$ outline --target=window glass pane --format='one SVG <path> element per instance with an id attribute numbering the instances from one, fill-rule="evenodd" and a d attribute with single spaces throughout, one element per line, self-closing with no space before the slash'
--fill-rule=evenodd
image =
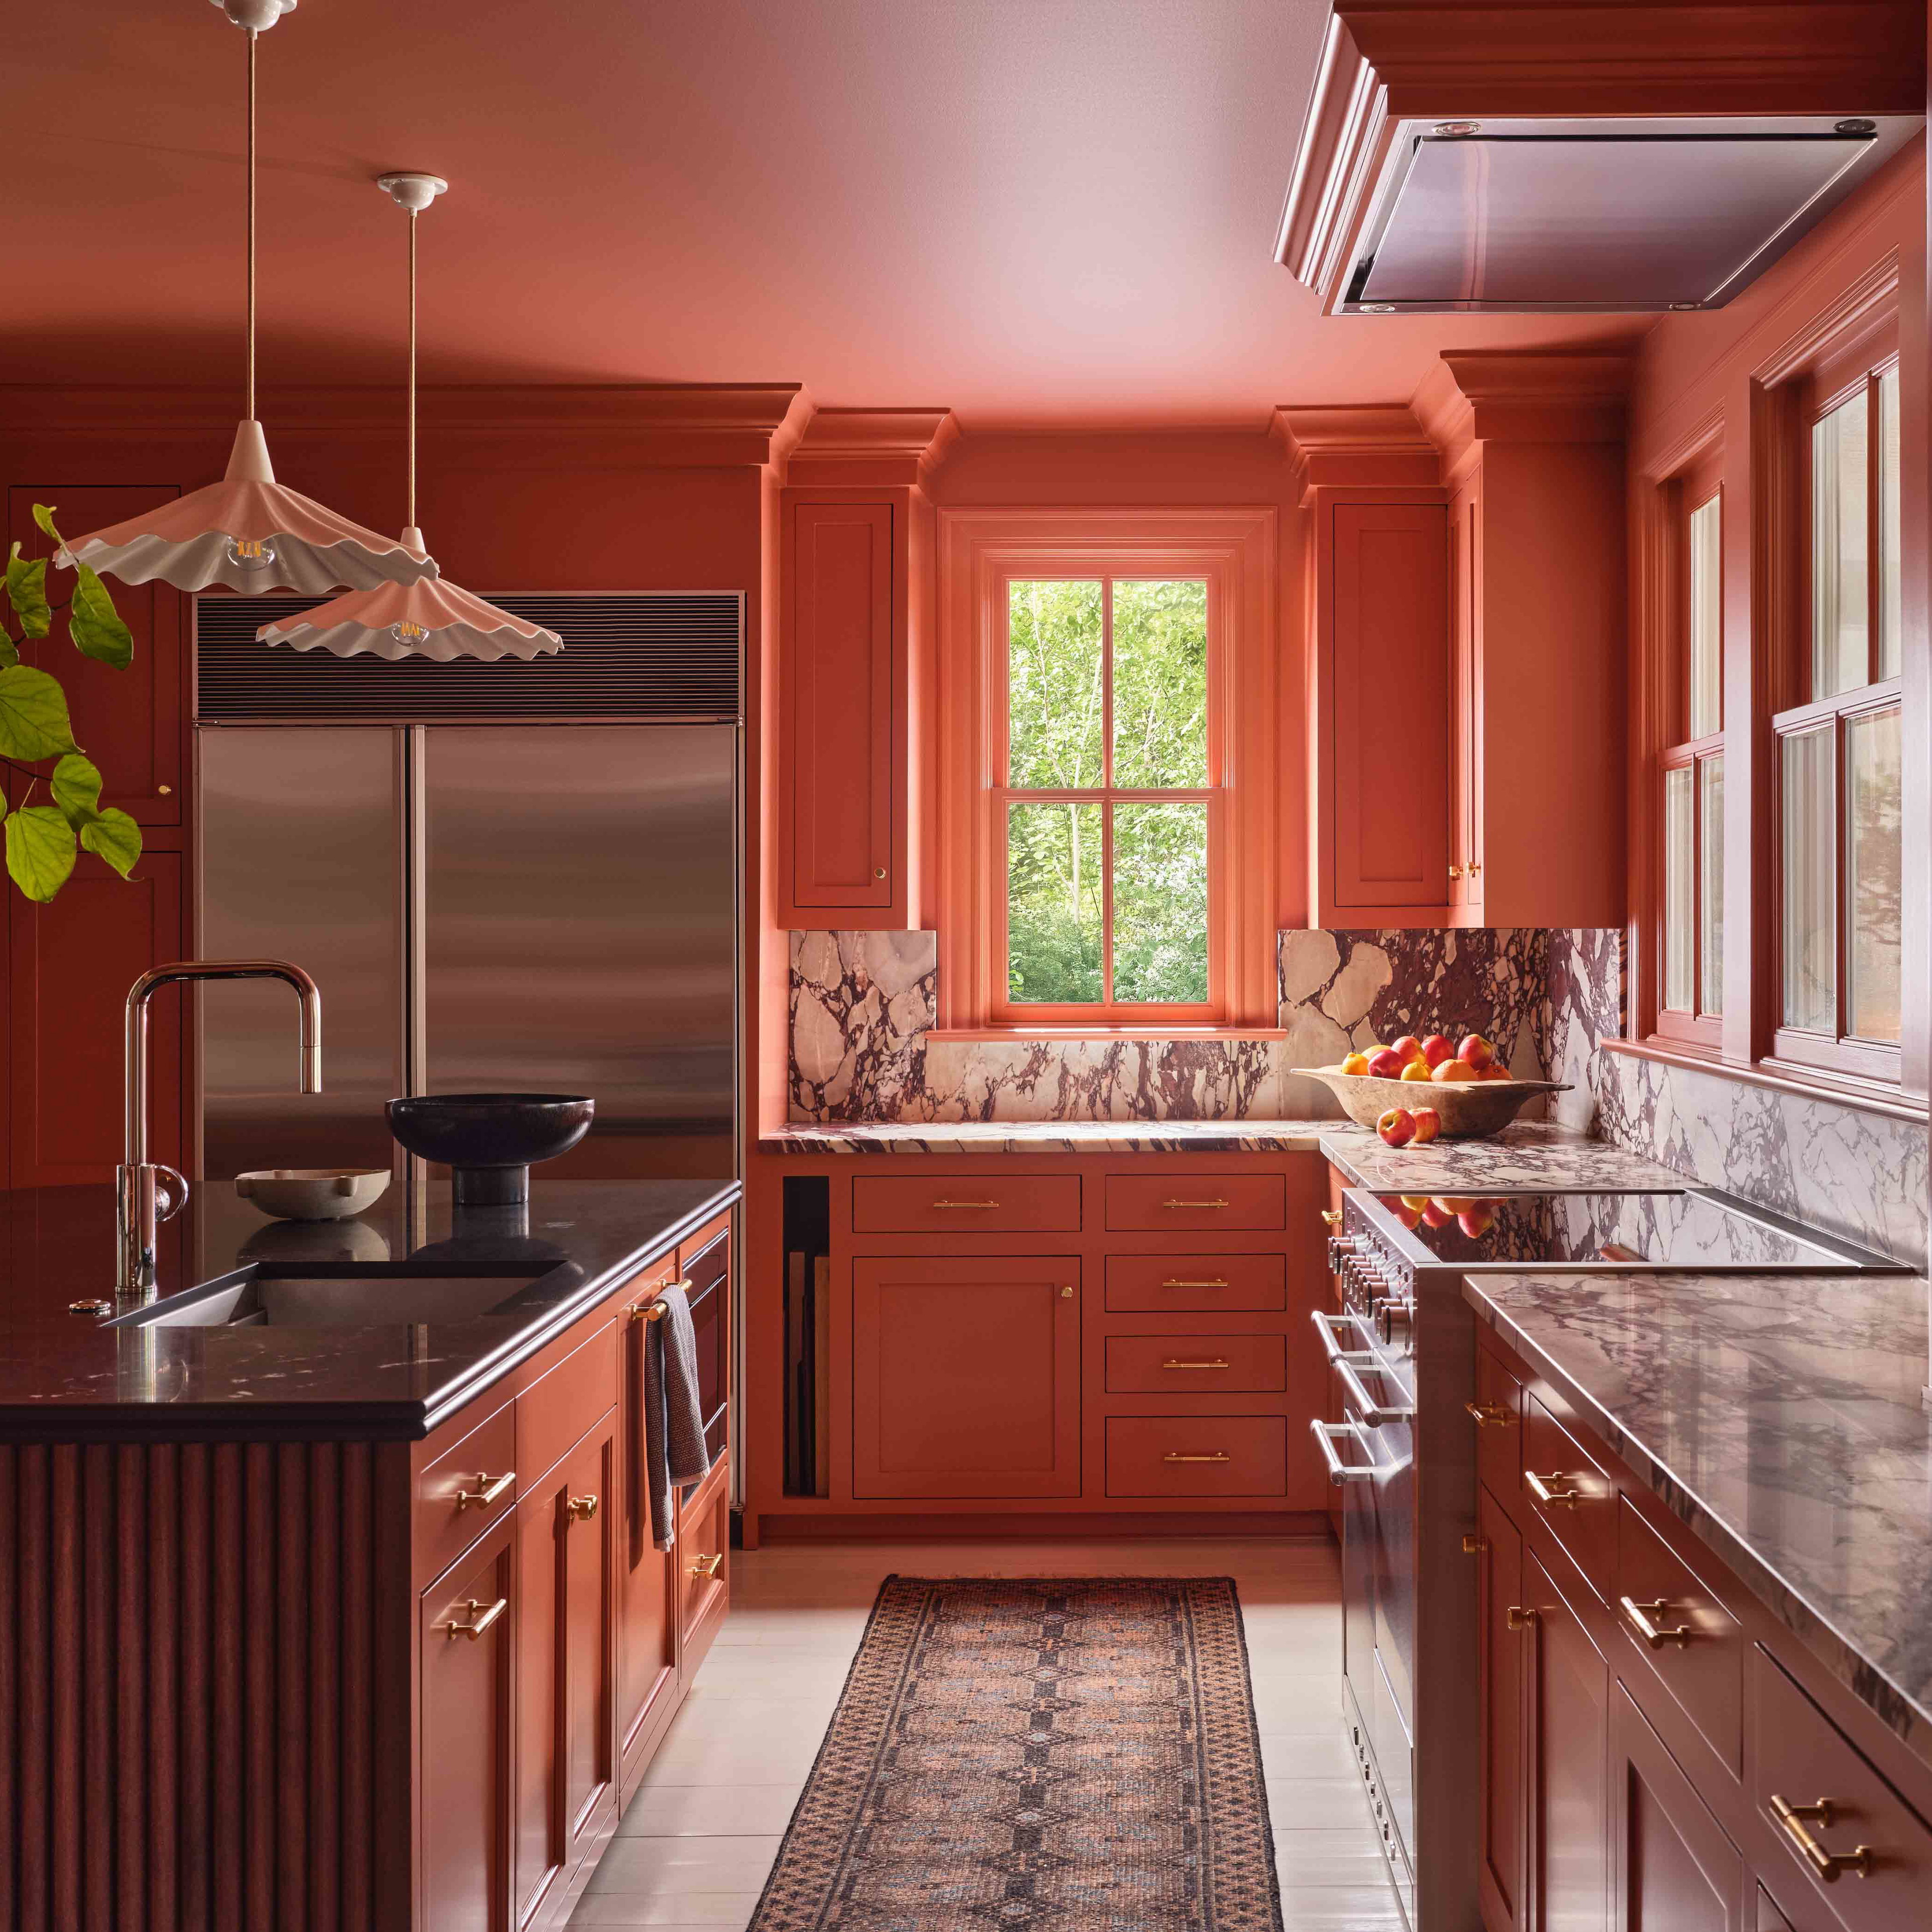
<path id="1" fill-rule="evenodd" d="M 1781 746 L 1783 908 L 1782 959 L 1784 1024 L 1836 1035 L 1835 784 L 1832 729 L 1786 736 Z"/>
<path id="2" fill-rule="evenodd" d="M 1827 697 L 1868 682 L 1868 616 L 1867 398 L 1862 392 L 1816 422 L 1813 434 L 1813 699 Z"/>
<path id="3" fill-rule="evenodd" d="M 1202 1004 L 1208 998 L 1208 808 L 1204 802 L 1140 803 L 1124 802 L 1114 806 L 1114 998 L 1120 1001 Z"/>
<path id="4" fill-rule="evenodd" d="M 1008 998 L 1021 1003 L 1097 1003 L 1102 999 L 1103 879 L 1101 808 L 1097 803 L 1012 803 L 1008 808 Z"/>
<path id="5" fill-rule="evenodd" d="M 1724 762 L 1721 754 L 1701 760 L 1699 766 L 1700 937 L 1700 1008 L 1704 1013 L 1714 1016 L 1723 1012 L 1724 954 Z"/>
<path id="6" fill-rule="evenodd" d="M 1116 580 L 1113 590 L 1114 784 L 1125 788 L 1203 787 L 1208 783 L 1207 685 L 1207 584 L 1202 580 Z"/>
<path id="7" fill-rule="evenodd" d="M 1848 722 L 1846 729 L 1847 771 L 1847 1031 L 1865 1040 L 1896 1040 L 1900 1037 L 1901 844 L 1900 712 L 1896 710 Z"/>
<path id="8" fill-rule="evenodd" d="M 1701 738 L 1722 730 L 1721 699 L 1720 534 L 1719 500 L 1714 495 L 1693 511 L 1689 519 L 1689 733 L 1692 739 Z"/>
<path id="9" fill-rule="evenodd" d="M 1900 674 L 1903 626 L 1899 376 L 1896 366 L 1883 374 L 1879 381 L 1879 531 L 1881 561 L 1878 676 L 1882 679 Z"/>
<path id="10" fill-rule="evenodd" d="M 1665 773 L 1664 1006 L 1674 1011 L 1691 1011 L 1694 999 L 1694 864 L 1693 773 L 1688 766 L 1670 769 Z"/>
<path id="11" fill-rule="evenodd" d="M 1102 782 L 1102 588 L 1099 580 L 1015 581 L 1009 586 L 1010 785 L 1019 790 L 1098 788 Z"/>

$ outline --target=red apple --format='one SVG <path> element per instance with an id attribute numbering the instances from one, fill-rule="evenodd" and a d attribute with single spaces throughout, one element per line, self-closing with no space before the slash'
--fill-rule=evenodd
<path id="1" fill-rule="evenodd" d="M 1414 1142 L 1418 1145 L 1432 1142 L 1440 1133 L 1442 1124 L 1440 1113 L 1434 1107 L 1423 1107 L 1412 1110 L 1414 1127 Z"/>
<path id="2" fill-rule="evenodd" d="M 1412 1230 L 1421 1226 L 1424 1216 L 1420 1211 L 1399 1204 L 1394 1211 L 1397 1220 L 1404 1227 Z"/>
<path id="3" fill-rule="evenodd" d="M 1414 1115 L 1406 1108 L 1395 1107 L 1387 1110 L 1377 1119 L 1376 1130 L 1385 1144 L 1394 1148 L 1405 1146 L 1414 1137 L 1415 1124 Z"/>
<path id="4" fill-rule="evenodd" d="M 1474 1203 L 1457 1216 L 1458 1224 L 1462 1232 L 1471 1240 L 1478 1240 L 1490 1230 L 1495 1220 L 1495 1209 L 1490 1202 L 1480 1201 Z"/>
<path id="5" fill-rule="evenodd" d="M 1457 1049 L 1456 1058 L 1464 1064 L 1480 1071 L 1493 1064 L 1496 1058 L 1494 1049 L 1481 1036 L 1472 1034 L 1464 1038 Z"/>
<path id="6" fill-rule="evenodd" d="M 1397 1054 L 1405 1064 L 1423 1057 L 1422 1043 L 1413 1036 L 1404 1034 L 1392 1043 L 1390 1050 Z"/>
<path id="7" fill-rule="evenodd" d="M 1432 1034 L 1424 1038 L 1420 1043 L 1422 1057 L 1432 1070 L 1455 1055 L 1455 1046 L 1450 1040 L 1439 1034 Z"/>
<path id="8" fill-rule="evenodd" d="M 1438 1202 L 1432 1201 L 1424 1210 L 1421 1217 L 1423 1225 L 1434 1230 L 1450 1226 L 1456 1217 Z"/>
<path id="9" fill-rule="evenodd" d="M 1391 1048 L 1381 1048 L 1370 1057 L 1367 1064 L 1368 1073 L 1375 1077 L 1390 1079 L 1400 1079 L 1406 1062 Z"/>

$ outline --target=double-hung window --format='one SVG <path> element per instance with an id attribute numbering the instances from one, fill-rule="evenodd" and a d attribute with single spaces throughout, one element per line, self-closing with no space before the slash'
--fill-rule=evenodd
<path id="1" fill-rule="evenodd" d="M 1772 717 L 1777 746 L 1779 1059 L 1879 1079 L 1898 1079 L 1900 1001 L 1902 586 L 1898 369 L 1895 357 L 1814 400 L 1807 420 L 1808 628 L 1793 683 L 1798 700 Z"/>

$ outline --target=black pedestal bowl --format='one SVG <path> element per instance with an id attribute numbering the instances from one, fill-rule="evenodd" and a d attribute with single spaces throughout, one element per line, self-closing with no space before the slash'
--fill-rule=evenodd
<path id="1" fill-rule="evenodd" d="M 409 1096 L 390 1100 L 386 1110 L 392 1136 L 410 1153 L 451 1167 L 454 1202 L 470 1206 L 514 1205 L 528 1198 L 530 1165 L 560 1156 L 575 1145 L 589 1130 L 596 1105 L 590 1097 L 552 1094 L 474 1094 Z"/>

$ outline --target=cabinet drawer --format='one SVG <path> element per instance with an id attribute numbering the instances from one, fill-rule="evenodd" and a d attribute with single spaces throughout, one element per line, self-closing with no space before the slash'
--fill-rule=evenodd
<path id="1" fill-rule="evenodd" d="M 1610 1599 L 1616 1574 L 1617 1492 L 1611 1478 L 1534 1395 L 1525 1394 L 1522 1453 L 1522 1496 L 1531 1511 L 1546 1526 L 1602 1598 Z"/>
<path id="2" fill-rule="evenodd" d="M 1109 1174 L 1105 1179 L 1105 1222 L 1109 1232 L 1195 1232 L 1212 1229 L 1280 1230 L 1286 1226 L 1285 1178 L 1277 1174 L 1190 1173 L 1162 1174 Z"/>
<path id="3" fill-rule="evenodd" d="M 1229 1256 L 1108 1256 L 1106 1263 L 1105 1307 L 1114 1312 L 1274 1312 L 1286 1310 L 1286 1256 L 1278 1254 Z"/>
<path id="4" fill-rule="evenodd" d="M 1617 1611 L 1623 1632 L 1714 1751 L 1736 1773 L 1742 1769 L 1742 1714 L 1744 1642 L 1742 1626 L 1624 1497 L 1617 1503 Z"/>
<path id="5" fill-rule="evenodd" d="M 1838 1727 L 1762 1648 L 1756 1648 L 1751 1659 L 1754 1708 L 1752 1796 L 1760 1816 L 1790 1853 L 1792 1869 L 1804 1874 L 1819 1912 L 1849 1932 L 1892 1932 L 1925 1924 L 1927 1900 L 1932 1898 L 1932 1832 Z M 1870 1848 L 1867 1875 L 1858 1877 L 1856 1865 L 1840 1866 L 1828 1881 L 1816 1868 L 1817 1858 L 1850 1856 L 1861 1846 Z M 1828 1804 L 1831 1817 L 1804 1816 L 1780 1822 L 1779 1804 L 1810 1807 L 1822 1800 Z"/>
<path id="6" fill-rule="evenodd" d="M 728 1604 L 730 1551 L 730 1486 L 728 1468 L 721 1463 L 679 1508 L 677 1550 L 680 1667 L 688 1681 Z"/>
<path id="7" fill-rule="evenodd" d="M 1280 1334 L 1116 1336 L 1106 1339 L 1106 1389 L 1111 1393 L 1244 1394 L 1281 1392 L 1286 1387 L 1286 1340 Z"/>
<path id="8" fill-rule="evenodd" d="M 922 1232 L 958 1234 L 1078 1232 L 1081 1225 L 1080 1181 L 1077 1176 L 1018 1176 L 984 1171 L 977 1174 L 856 1178 L 854 1182 L 853 1229 L 859 1234 Z"/>
<path id="9" fill-rule="evenodd" d="M 526 1489 L 578 1441 L 594 1420 L 613 1406 L 618 1397 L 618 1354 L 616 1322 L 605 1319 L 591 1336 L 518 1397 L 517 1403 L 518 1466 Z"/>
<path id="10" fill-rule="evenodd" d="M 1472 1421 L 1475 1433 L 1478 1476 L 1498 1497 L 1514 1499 L 1520 1487 L 1524 1392 L 1520 1381 L 1492 1355 L 1479 1346 L 1476 1357 L 1474 1405 L 1478 1413 Z"/>
<path id="11" fill-rule="evenodd" d="M 514 1405 L 507 1402 L 422 1472 L 417 1478 L 413 1537 L 413 1564 L 418 1580 L 425 1582 L 437 1576 L 479 1535 L 514 1507 L 515 1498 L 515 1420 Z"/>
<path id="12" fill-rule="evenodd" d="M 1280 1496 L 1286 1492 L 1286 1421 L 1279 1416 L 1205 1418 L 1112 1417 L 1106 1423 L 1106 1493 L 1111 1497 L 1193 1497 Z"/>

